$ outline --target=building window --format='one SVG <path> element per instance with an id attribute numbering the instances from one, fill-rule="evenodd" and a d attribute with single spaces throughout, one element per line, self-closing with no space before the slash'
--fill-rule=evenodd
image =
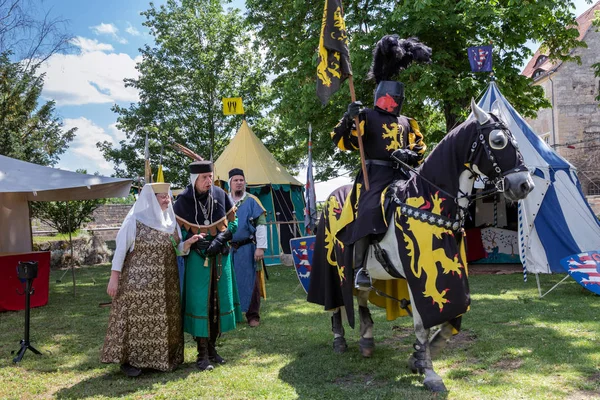
<path id="1" fill-rule="evenodd" d="M 543 76 L 546 72 L 546 71 L 540 68 L 541 69 L 538 69 L 533 73 L 532 78 L 533 79 L 535 80 Z"/>
<path id="2" fill-rule="evenodd" d="M 550 145 L 550 133 L 545 133 L 547 134 L 542 134 L 538 136 L 548 145 Z"/>
<path id="3" fill-rule="evenodd" d="M 588 195 L 600 195 L 600 180 L 595 180 L 597 181 L 591 181 L 588 186 Z"/>
<path id="4" fill-rule="evenodd" d="M 536 67 L 544 63 L 548 58 L 548 57 L 544 55 L 540 55 L 536 61 L 534 67 Z"/>

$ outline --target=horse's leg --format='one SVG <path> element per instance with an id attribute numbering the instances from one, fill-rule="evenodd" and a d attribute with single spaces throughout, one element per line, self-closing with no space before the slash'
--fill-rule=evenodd
<path id="1" fill-rule="evenodd" d="M 357 291 L 357 297 L 359 308 L 360 334 L 359 346 L 362 356 L 368 358 L 372 356 L 375 346 L 373 336 L 373 322 L 368 305 L 369 292 L 363 291 Z"/>
<path id="2" fill-rule="evenodd" d="M 433 334 L 429 341 L 430 352 L 432 360 L 437 358 L 441 352 L 447 345 L 449 340 L 453 335 L 453 326 L 448 322 L 446 322 L 441 325 L 439 330 Z M 413 373 L 417 373 L 418 371 L 415 365 L 416 360 L 412 355 L 409 359 L 409 366 Z"/>
<path id="3" fill-rule="evenodd" d="M 453 335 L 453 326 L 448 322 L 446 322 L 441 325 L 439 330 L 433 335 L 429 341 L 430 347 L 430 351 L 432 359 L 437 358 L 441 352 L 447 345 L 448 341 Z"/>
<path id="4" fill-rule="evenodd" d="M 429 336 L 430 330 L 424 328 L 420 315 L 414 307 L 413 310 L 413 317 L 415 333 L 417 340 L 414 345 L 415 352 L 413 354 L 408 360 L 409 366 L 413 372 L 417 372 L 425 375 L 423 383 L 426 388 L 434 392 L 441 392 L 447 390 L 441 377 L 434 371 L 431 356 L 431 347 L 429 343 Z M 411 291 L 411 301 L 414 305 L 413 297 Z"/>
<path id="5" fill-rule="evenodd" d="M 348 347 L 344 336 L 345 334 L 344 328 L 342 324 L 342 313 L 341 308 L 339 308 L 332 312 L 331 320 L 332 326 L 332 331 L 334 335 L 333 348 L 335 353 L 344 353 Z"/>

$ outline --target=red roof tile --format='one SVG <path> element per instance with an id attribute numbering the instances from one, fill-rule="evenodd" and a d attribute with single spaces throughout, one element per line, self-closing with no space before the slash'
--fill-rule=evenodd
<path id="1" fill-rule="evenodd" d="M 549 59 L 536 66 L 536 63 L 540 56 L 547 56 L 540 52 L 541 46 L 529 61 L 521 74 L 531 78 L 535 72 L 540 69 L 547 72 L 560 64 L 560 62 L 551 62 Z M 600 10 L 600 0 L 593 5 L 593 6 L 576 18 L 577 26 L 579 33 L 578 40 L 582 40 L 585 36 L 592 25 L 594 17 L 594 11 Z"/>

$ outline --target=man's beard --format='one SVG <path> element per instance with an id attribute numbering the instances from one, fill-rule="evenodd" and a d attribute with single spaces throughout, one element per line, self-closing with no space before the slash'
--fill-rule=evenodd
<path id="1" fill-rule="evenodd" d="M 244 190 L 242 189 L 238 190 L 234 190 L 234 197 L 239 198 L 243 196 L 244 192 Z"/>

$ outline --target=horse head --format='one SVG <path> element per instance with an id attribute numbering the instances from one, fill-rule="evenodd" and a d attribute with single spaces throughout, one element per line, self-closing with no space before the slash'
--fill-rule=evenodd
<path id="1" fill-rule="evenodd" d="M 534 186 L 532 178 L 520 152 L 515 138 L 508 128 L 507 118 L 508 110 L 501 102 L 496 102 L 491 113 L 484 112 L 472 99 L 471 104 L 473 115 L 477 122 L 477 135 L 472 142 L 467 162 L 470 169 L 479 175 L 484 175 L 494 184 L 497 191 L 502 192 L 508 200 L 513 201 L 523 199 L 533 190 Z"/>

